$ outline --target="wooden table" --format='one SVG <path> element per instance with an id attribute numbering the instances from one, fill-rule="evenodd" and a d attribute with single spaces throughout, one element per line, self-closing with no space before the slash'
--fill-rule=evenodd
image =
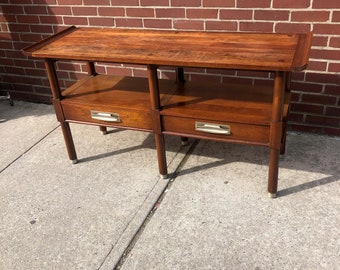
<path id="1" fill-rule="evenodd" d="M 312 34 L 234 33 L 194 32 L 139 30 L 70 27 L 63 31 L 24 49 L 25 53 L 30 56 L 44 59 L 51 88 L 56 115 L 61 124 L 69 158 L 74 162 L 78 161 L 69 125 L 70 122 L 97 125 L 105 132 L 107 126 L 152 132 L 155 136 L 160 174 L 166 178 L 167 168 L 165 155 L 164 134 L 238 143 L 270 147 L 268 190 L 270 196 L 275 197 L 277 190 L 279 159 L 280 152 L 284 154 L 285 128 L 290 97 L 289 83 L 291 71 L 303 70 L 308 63 Z M 194 82 L 185 82 L 184 69 L 188 67 L 260 71 L 272 72 L 274 77 L 272 86 L 262 86 Z M 69 60 L 86 61 L 89 75 L 62 92 L 60 88 L 54 63 L 59 60 Z M 96 62 L 132 64 L 147 66 L 148 78 L 122 77 L 96 73 Z M 176 81 L 158 79 L 157 70 L 159 66 L 167 66 L 176 67 L 177 75 Z"/>

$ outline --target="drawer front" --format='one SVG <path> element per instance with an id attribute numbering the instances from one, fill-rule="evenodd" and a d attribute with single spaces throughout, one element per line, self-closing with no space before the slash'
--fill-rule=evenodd
<path id="1" fill-rule="evenodd" d="M 95 124 L 110 127 L 123 127 L 136 129 L 149 130 L 151 131 L 152 128 L 151 117 L 149 113 L 144 111 L 137 111 L 126 109 L 110 107 L 105 107 L 101 106 L 99 107 L 88 105 L 82 105 L 62 103 L 63 112 L 66 121 L 75 122 Z"/>
<path id="2" fill-rule="evenodd" d="M 185 118 L 170 116 L 162 116 L 162 122 L 164 133 L 169 134 L 173 134 L 185 136 L 224 141 L 236 142 L 263 145 L 268 145 L 270 130 L 269 126 L 256 125 L 237 123 L 218 121 L 214 121 L 199 119 Z"/>

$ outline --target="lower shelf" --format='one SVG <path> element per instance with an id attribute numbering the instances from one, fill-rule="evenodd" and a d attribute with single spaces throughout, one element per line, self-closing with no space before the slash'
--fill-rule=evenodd
<path id="1" fill-rule="evenodd" d="M 226 85 L 206 83 L 187 83 L 181 86 L 169 80 L 159 80 L 161 108 L 161 131 L 165 134 L 242 143 L 261 145 L 269 145 L 270 139 L 270 129 L 273 101 L 272 86 L 253 86 L 230 84 Z M 60 104 L 63 120 L 69 122 L 74 122 L 101 126 L 127 128 L 141 130 L 152 131 L 159 123 L 153 123 L 156 119 L 151 113 L 150 95 L 148 81 L 144 78 L 121 77 L 106 75 L 98 75 L 85 78 L 64 91 Z M 284 104 L 284 122 L 288 113 L 288 107 L 290 95 L 286 92 Z"/>
<path id="2" fill-rule="evenodd" d="M 61 101 L 61 105 L 65 121 L 112 127 L 119 127 L 152 131 L 153 126 L 150 111 L 150 97 L 148 80 L 144 78 L 121 77 L 106 75 L 97 75 L 88 77 L 78 82 L 63 92 L 63 98 Z M 161 105 L 165 102 L 175 90 L 175 83 L 167 80 L 159 80 L 161 92 Z"/>
<path id="3" fill-rule="evenodd" d="M 168 134 L 206 139 L 253 144 L 258 145 L 269 145 L 270 137 L 270 125 L 272 112 L 273 92 L 272 87 L 268 86 L 264 86 L 258 87 L 242 85 L 228 85 L 197 83 L 186 83 L 183 87 L 178 89 L 165 105 L 161 111 L 162 119 L 162 126 L 164 134 Z M 284 107 L 284 122 L 288 112 L 288 106 L 290 97 L 289 93 L 286 93 Z"/>

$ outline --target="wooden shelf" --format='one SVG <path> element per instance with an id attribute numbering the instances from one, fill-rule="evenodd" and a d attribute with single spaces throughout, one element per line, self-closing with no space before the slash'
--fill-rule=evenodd
<path id="1" fill-rule="evenodd" d="M 152 123 L 150 113 L 150 95 L 148 85 L 148 80 L 144 78 L 126 77 L 122 77 L 107 75 L 98 75 L 84 78 L 70 87 L 62 93 L 61 105 L 63 109 L 63 113 L 66 121 L 71 122 L 83 123 L 97 125 L 103 125 L 113 127 L 120 127 L 152 131 Z M 167 80 L 160 80 L 159 83 L 162 90 L 160 95 L 161 103 L 164 104 L 168 100 L 175 89 L 176 85 L 174 82 Z M 115 114 L 119 115 L 120 120 L 116 122 L 105 121 L 91 118 L 91 111 Z"/>
<path id="2" fill-rule="evenodd" d="M 270 126 L 273 104 L 273 95 L 272 86 L 253 86 L 237 84 L 217 84 L 192 82 L 194 83 L 187 83 L 176 91 L 174 95 L 170 98 L 161 111 L 162 119 L 162 125 L 165 134 L 170 134 L 207 139 L 213 139 L 225 141 L 240 142 L 261 145 L 268 145 L 270 137 Z M 230 134 L 223 135 L 196 131 L 195 122 L 205 122 L 210 124 L 225 125 L 229 126 L 230 130 Z M 287 117 L 290 94 L 285 92 L 284 107 L 284 118 Z"/>

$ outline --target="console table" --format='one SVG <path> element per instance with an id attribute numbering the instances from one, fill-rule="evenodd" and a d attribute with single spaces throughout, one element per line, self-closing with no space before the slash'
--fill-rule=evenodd
<path id="1" fill-rule="evenodd" d="M 275 197 L 277 190 L 279 159 L 280 153 L 284 153 L 285 129 L 290 97 L 289 83 L 291 71 L 303 70 L 307 66 L 311 44 L 312 34 L 238 33 L 196 32 L 91 28 L 70 27 L 23 50 L 26 55 L 44 59 L 53 97 L 53 101 L 58 121 L 60 121 L 69 157 L 76 164 L 77 157 L 69 125 L 69 122 L 96 125 L 105 133 L 107 127 L 131 129 L 154 133 L 158 158 L 159 172 L 164 177 L 168 176 L 165 154 L 164 133 L 179 136 L 184 140 L 189 137 L 270 147 L 269 160 L 268 189 L 270 197 Z M 269 86 L 259 86 L 238 84 L 201 82 L 186 82 L 184 72 L 186 67 L 208 69 L 224 69 L 273 72 L 273 84 Z M 59 60 L 68 60 L 85 61 L 87 65 L 88 75 L 64 91 L 60 90 L 55 64 Z M 122 77 L 96 73 L 96 62 L 142 65 L 147 66 L 148 78 Z M 159 79 L 157 73 L 159 66 L 170 66 L 176 68 L 176 81 Z"/>

